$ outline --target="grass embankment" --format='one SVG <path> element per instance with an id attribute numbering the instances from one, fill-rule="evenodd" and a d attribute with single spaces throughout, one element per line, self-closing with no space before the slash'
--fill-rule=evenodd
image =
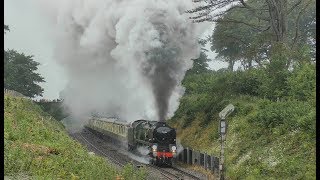
<path id="1" fill-rule="evenodd" d="M 178 130 L 178 135 L 183 145 L 218 156 L 220 151 L 220 145 L 218 129 L 219 121 L 218 113 L 231 102 L 235 107 L 235 111 L 226 119 L 228 124 L 225 154 L 226 172 L 226 178 L 232 179 L 315 179 L 316 169 L 316 81 L 315 63 L 297 63 L 292 71 L 277 67 L 277 62 L 282 62 L 282 59 L 274 59 L 265 67 L 234 71 L 213 71 L 186 75 L 183 84 L 186 88 L 185 95 L 181 98 L 179 107 L 174 116 L 170 121 Z"/>
<path id="2" fill-rule="evenodd" d="M 315 101 L 292 101 L 276 102 L 247 96 L 235 97 L 226 101 L 235 105 L 235 110 L 227 120 L 228 126 L 225 154 L 228 179 L 315 179 L 316 173 L 316 139 L 315 124 L 316 118 Z M 171 120 L 172 125 L 178 129 L 178 137 L 183 145 L 219 156 L 220 148 L 218 129 L 219 120 L 216 115 L 208 124 L 203 124 L 206 120 L 205 112 L 199 111 L 195 116 L 190 125 L 183 127 L 184 122 L 189 121 L 185 115 Z"/>
<path id="3" fill-rule="evenodd" d="M 89 155 L 87 150 L 79 143 L 69 137 L 62 124 L 54 119 L 46 113 L 41 110 L 41 108 L 30 100 L 16 97 L 5 96 L 4 101 L 4 176 L 29 177 L 40 179 L 115 179 L 119 174 L 126 179 L 144 179 L 145 175 L 145 171 L 136 171 L 132 166 L 127 165 L 122 172 L 115 170 L 104 158 L 93 155 Z"/>

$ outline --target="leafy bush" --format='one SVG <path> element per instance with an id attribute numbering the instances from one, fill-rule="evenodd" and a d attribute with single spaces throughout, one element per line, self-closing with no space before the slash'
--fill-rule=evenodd
<path id="1" fill-rule="evenodd" d="M 309 69 L 305 67 L 304 72 L 296 70 L 291 73 L 288 71 L 270 70 L 271 66 L 268 69 L 253 69 L 249 71 L 225 72 L 213 72 L 210 77 L 207 73 L 205 76 L 212 78 L 212 82 L 208 83 L 209 87 L 199 90 L 202 93 L 197 93 L 198 89 L 204 86 L 196 86 L 199 75 L 193 77 L 193 90 L 183 96 L 180 106 L 171 122 L 173 123 L 178 130 L 178 137 L 181 141 L 182 145 L 199 150 L 206 151 L 217 156 L 219 155 L 219 137 L 218 129 L 219 123 L 218 118 L 218 114 L 227 104 L 231 103 L 235 106 L 235 110 L 228 118 L 228 130 L 226 154 L 226 164 L 228 164 L 227 177 L 231 179 L 315 179 L 315 142 L 316 130 L 315 89 L 309 88 L 308 92 L 301 96 L 296 93 L 300 87 L 299 81 L 307 81 L 306 84 L 315 84 L 308 79 L 298 81 L 299 78 L 303 79 L 303 75 L 298 76 L 299 72 L 303 74 Z M 277 81 L 271 74 L 283 73 L 281 77 L 281 81 Z M 290 88 L 290 83 L 295 83 L 295 90 Z M 291 94 L 293 91 L 298 96 L 293 99 Z M 191 84 L 191 82 L 185 82 L 185 84 Z M 279 101 L 273 101 L 279 97 Z M 310 97 L 308 98 L 297 98 L 297 97 Z M 179 131 L 183 126 L 184 130 Z"/>
<path id="2" fill-rule="evenodd" d="M 37 102 L 37 103 L 43 110 L 44 111 L 51 115 L 55 119 L 60 121 L 61 120 L 69 115 L 66 109 L 62 104 L 62 102 L 50 102 L 52 103 L 44 102 Z"/>
<path id="3" fill-rule="evenodd" d="M 231 179 L 315 179 L 315 154 L 316 120 L 315 99 L 316 95 L 315 86 L 315 64 L 305 64 L 298 66 L 291 72 L 287 70 L 283 54 L 279 53 L 278 56 L 272 56 L 272 63 L 262 68 L 243 71 L 214 71 L 203 74 L 188 74 L 183 82 L 187 93 L 182 97 L 179 107 L 171 121 L 178 130 L 178 137 L 181 141 L 182 145 L 199 150 L 206 151 L 218 156 L 220 151 L 219 146 L 219 134 L 218 130 L 219 122 L 218 114 L 227 104 L 231 103 L 235 106 L 235 110 L 228 118 L 228 130 L 226 154 L 226 164 L 228 164 L 227 177 Z M 182 127 L 185 130 L 179 131 Z"/>
<path id="4" fill-rule="evenodd" d="M 277 100 L 278 98 L 282 98 L 286 96 L 288 91 L 287 88 L 287 82 L 286 80 L 289 75 L 289 71 L 287 69 L 283 68 L 285 62 L 280 59 L 275 59 L 271 62 L 273 63 L 268 64 L 266 70 L 265 68 L 265 72 L 262 71 L 262 75 L 260 75 L 261 81 L 262 82 L 261 86 L 259 90 L 260 97 L 266 97 L 269 99 L 273 100 Z"/>
<path id="5" fill-rule="evenodd" d="M 311 132 L 315 130 L 315 120 L 314 107 L 310 103 L 298 101 L 294 101 L 274 102 L 268 100 L 264 100 L 259 103 L 259 109 L 255 117 L 251 117 L 251 121 L 261 127 L 266 128 L 274 128 L 278 126 L 284 125 L 286 128 L 286 130 L 291 130 L 300 128 L 301 129 L 311 131 Z"/>
<path id="6" fill-rule="evenodd" d="M 295 68 L 292 74 L 288 79 L 288 88 L 289 86 L 288 94 L 289 98 L 298 99 L 296 100 L 306 101 L 311 99 L 315 99 L 316 85 L 316 69 L 315 64 L 314 64 L 305 63 L 300 66 Z"/>
<path id="7" fill-rule="evenodd" d="M 185 128 L 189 126 L 189 124 L 190 126 L 195 117 L 196 116 L 194 112 L 188 111 L 186 111 L 186 115 L 184 116 L 185 118 L 184 119 L 186 120 L 184 120 L 182 128 Z"/>
<path id="8" fill-rule="evenodd" d="M 238 71 L 234 72 L 232 77 L 231 77 L 229 81 L 230 81 L 229 89 L 231 89 L 234 94 L 238 94 L 247 95 L 257 96 L 259 94 L 258 91 L 259 87 L 262 83 L 258 77 L 257 78 L 257 74 L 261 73 L 262 70 L 258 69 L 251 69 L 247 71 Z"/>

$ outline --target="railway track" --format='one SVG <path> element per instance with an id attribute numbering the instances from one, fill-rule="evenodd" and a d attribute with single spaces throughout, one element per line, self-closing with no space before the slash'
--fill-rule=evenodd
<path id="1" fill-rule="evenodd" d="M 172 180 L 177 180 L 175 179 L 182 180 L 201 180 L 200 178 L 184 171 L 174 167 L 166 168 L 161 168 L 154 166 L 149 166 L 156 169 L 158 170 L 158 171 L 169 179 Z"/>
<path id="2" fill-rule="evenodd" d="M 175 167 L 171 167 L 172 169 L 186 176 L 187 176 L 192 179 L 197 180 L 202 180 L 200 178 L 194 175 L 184 171 Z"/>
<path id="3" fill-rule="evenodd" d="M 118 165 L 121 167 L 123 167 L 126 165 L 122 163 L 117 160 L 106 153 L 105 153 L 98 148 L 87 140 L 82 134 L 79 134 L 79 135 L 86 143 L 87 144 L 88 144 L 93 148 L 103 155 L 104 156 L 108 158 L 109 160 Z"/>
<path id="4" fill-rule="evenodd" d="M 196 179 L 194 180 L 199 180 L 200 178 L 194 175 L 184 171 L 175 167 L 162 168 L 149 164 L 143 164 L 138 162 L 134 162 L 136 166 L 144 166 L 148 168 L 148 170 L 152 171 L 156 171 L 162 175 L 161 179 L 174 180 L 178 179 L 179 180 L 183 179 L 187 180 L 191 180 Z M 123 159 L 123 162 L 118 159 L 107 153 L 102 151 L 98 146 L 90 142 L 91 141 L 82 134 L 83 132 L 79 133 L 70 135 L 73 137 L 81 143 L 85 144 L 89 147 L 88 148 L 93 150 L 98 154 L 107 158 L 108 159 L 113 163 L 119 166 L 120 167 L 124 167 L 130 161 L 124 161 Z M 100 139 L 96 141 L 98 142 L 98 143 L 102 141 Z M 83 134 L 87 134 L 86 132 Z"/>

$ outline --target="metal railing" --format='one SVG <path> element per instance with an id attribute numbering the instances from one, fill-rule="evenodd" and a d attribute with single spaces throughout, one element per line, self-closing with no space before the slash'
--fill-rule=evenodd
<path id="1" fill-rule="evenodd" d="M 15 97 L 19 97 L 26 98 L 30 99 L 30 98 L 16 91 L 7 89 L 4 88 L 4 95 L 7 95 Z"/>
<path id="2" fill-rule="evenodd" d="M 24 98 L 31 99 L 31 98 L 24 95 L 16 91 L 12 90 L 11 90 L 4 88 L 4 94 L 7 95 L 15 97 L 20 97 Z M 33 99 L 33 102 L 48 103 L 59 103 L 63 101 L 62 99 L 55 99 L 51 100 L 47 99 Z"/>
<path id="3" fill-rule="evenodd" d="M 63 101 L 62 99 L 55 99 L 51 100 L 47 99 L 37 99 L 39 100 L 35 99 L 34 102 L 41 103 L 59 103 Z"/>
<path id="4" fill-rule="evenodd" d="M 184 148 L 178 155 L 177 160 L 186 164 L 193 165 L 197 165 L 203 167 L 204 169 L 212 171 L 214 174 L 218 174 L 219 170 L 219 158 L 212 155 L 208 155 L 207 153 L 202 153 L 202 152 L 187 148 Z"/>

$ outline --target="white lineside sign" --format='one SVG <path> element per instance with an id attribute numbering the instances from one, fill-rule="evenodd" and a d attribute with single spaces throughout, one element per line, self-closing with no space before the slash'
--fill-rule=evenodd
<path id="1" fill-rule="evenodd" d="M 230 104 L 224 108 L 219 114 L 219 116 L 221 119 L 225 119 L 228 115 L 234 111 L 234 106 L 231 104 Z"/>

